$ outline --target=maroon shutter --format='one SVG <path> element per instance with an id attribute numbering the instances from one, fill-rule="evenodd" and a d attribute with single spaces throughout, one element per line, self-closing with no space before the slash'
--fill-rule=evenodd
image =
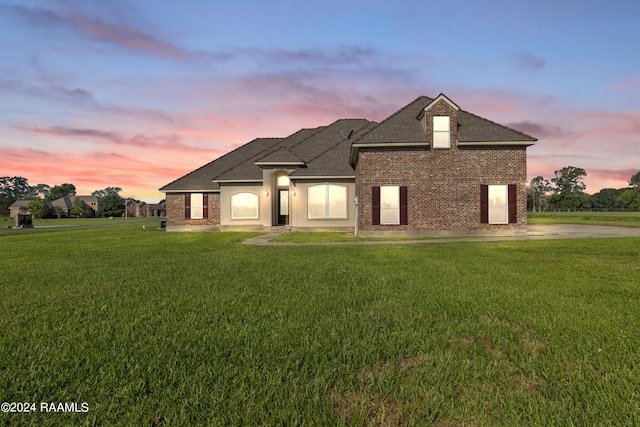
<path id="1" fill-rule="evenodd" d="M 512 224 L 517 223 L 517 188 L 516 184 L 508 184 L 508 223 Z"/>
<path id="2" fill-rule="evenodd" d="M 480 221 L 482 224 L 486 224 L 489 222 L 488 195 L 488 185 L 484 184 L 480 184 Z"/>
<path id="3" fill-rule="evenodd" d="M 372 225 L 380 225 L 380 187 L 372 187 Z"/>
<path id="4" fill-rule="evenodd" d="M 204 219 L 208 219 L 208 194 L 204 193 L 206 194 L 203 194 L 203 217 Z"/>
<path id="5" fill-rule="evenodd" d="M 185 219 L 190 219 L 191 215 L 190 211 L 191 199 L 190 194 L 185 194 Z"/>
<path id="6" fill-rule="evenodd" d="M 401 186 L 400 189 L 400 225 L 408 225 L 408 219 L 407 198 L 407 187 L 405 186 Z"/>

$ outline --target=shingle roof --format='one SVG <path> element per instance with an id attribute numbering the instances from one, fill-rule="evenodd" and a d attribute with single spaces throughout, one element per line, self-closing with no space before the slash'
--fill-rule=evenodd
<path id="1" fill-rule="evenodd" d="M 529 141 L 534 142 L 538 139 L 524 133 L 507 127 L 465 111 L 460 110 L 458 113 L 458 122 L 459 124 L 457 137 L 459 142 L 487 142 L 510 141 Z"/>
<path id="2" fill-rule="evenodd" d="M 9 209 L 14 209 L 27 208 L 30 202 L 29 200 L 15 200 L 9 207 Z"/>
<path id="3" fill-rule="evenodd" d="M 335 122 L 307 140 L 292 148 L 292 151 L 307 161 L 307 167 L 299 169 L 290 174 L 291 177 L 328 176 L 354 176 L 354 171 L 349 161 L 350 141 L 346 138 L 352 130 L 355 136 L 360 130 L 372 123 L 365 119 L 343 119 Z"/>
<path id="4" fill-rule="evenodd" d="M 358 140 L 353 141 L 357 144 L 384 143 L 428 143 L 427 136 L 417 118 L 434 99 L 425 96 L 421 96 L 383 121 L 377 126 L 364 133 Z M 458 142 L 465 142 L 533 141 L 538 139 L 463 110 L 458 110 Z"/>
<path id="5" fill-rule="evenodd" d="M 264 152 L 279 142 L 282 138 L 258 138 L 214 160 L 160 188 L 160 191 L 166 192 L 177 191 L 215 191 L 219 190 L 219 184 L 213 182 L 213 179 L 224 173 L 245 162 L 247 158 L 252 158 Z"/>
<path id="6" fill-rule="evenodd" d="M 282 163 L 301 162 L 302 160 L 290 151 L 288 148 L 281 147 L 276 150 L 257 160 L 257 162 L 270 163 Z"/>
<path id="7" fill-rule="evenodd" d="M 412 102 L 385 119 L 376 126 L 363 133 L 354 143 L 407 143 L 416 142 L 427 143 L 427 137 L 421 126 L 420 122 L 416 118 L 420 113 L 433 99 L 429 98 L 425 96 L 421 96 Z"/>
<path id="8" fill-rule="evenodd" d="M 418 117 L 434 99 L 422 95 L 378 124 L 364 119 L 341 119 L 328 126 L 311 129 L 303 129 L 285 138 L 258 138 L 160 188 L 164 192 L 187 191 L 219 191 L 219 181 L 262 181 L 262 169 L 258 163 L 286 163 L 304 162 L 307 167 L 300 167 L 289 175 L 292 177 L 353 176 L 354 172 L 350 161 L 351 141 L 346 140 L 350 132 L 354 131 L 352 139 L 354 145 L 365 144 L 411 144 L 415 143 L 428 144 L 428 139 Z M 536 142 L 535 138 L 515 130 L 459 109 L 458 114 L 458 142 L 463 143 L 520 142 Z"/>

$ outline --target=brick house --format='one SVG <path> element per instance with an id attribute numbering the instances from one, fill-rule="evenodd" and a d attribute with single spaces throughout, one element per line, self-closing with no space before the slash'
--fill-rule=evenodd
<path id="1" fill-rule="evenodd" d="M 196 230 L 262 230 L 280 226 L 295 230 L 350 230 L 362 235 L 410 235 L 518 233 L 526 231 L 526 147 L 535 144 L 535 138 L 462 110 L 443 94 L 435 98 L 420 97 L 379 123 L 361 119 L 343 119 L 323 127 L 301 130 L 285 138 L 258 138 L 162 187 L 160 191 L 166 193 L 167 231 Z"/>

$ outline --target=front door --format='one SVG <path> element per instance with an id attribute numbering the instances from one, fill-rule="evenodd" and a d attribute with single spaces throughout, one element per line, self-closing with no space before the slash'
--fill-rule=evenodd
<path id="1" fill-rule="evenodd" d="M 278 225 L 289 225 L 289 193 L 288 189 L 280 189 L 277 191 L 278 195 Z"/>

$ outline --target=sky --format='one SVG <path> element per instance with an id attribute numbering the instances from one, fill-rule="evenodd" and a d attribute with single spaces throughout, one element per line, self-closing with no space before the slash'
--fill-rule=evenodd
<path id="1" fill-rule="evenodd" d="M 462 109 L 532 135 L 540 140 L 528 150 L 528 179 L 541 175 L 548 179 L 566 165 L 586 169 L 586 192 L 592 194 L 603 188 L 623 188 L 640 168 L 640 0 L 451 0 L 447 1 L 307 0 L 0 0 L 0 176 L 23 176 L 33 185 L 73 183 L 81 196 L 106 187 L 122 187 L 121 195 L 154 203 L 165 197 L 157 189 L 256 137 L 286 137 L 299 129 L 327 125 L 340 118 L 364 118 L 378 122 L 420 96 L 446 95 Z"/>

